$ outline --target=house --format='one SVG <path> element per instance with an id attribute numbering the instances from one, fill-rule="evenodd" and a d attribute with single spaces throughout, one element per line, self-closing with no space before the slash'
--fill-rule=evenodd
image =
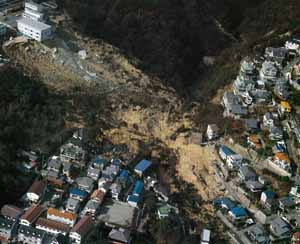
<path id="1" fill-rule="evenodd" d="M 69 238 L 61 234 L 56 235 L 52 235 L 48 234 L 45 238 L 44 242 L 42 243 L 45 244 L 69 244 L 68 239 Z"/>
<path id="2" fill-rule="evenodd" d="M 80 166 L 85 166 L 85 162 L 86 154 L 85 150 L 80 145 L 70 142 L 69 142 L 60 147 L 60 157 L 62 161 L 73 162 Z"/>
<path id="3" fill-rule="evenodd" d="M 35 204 L 31 205 L 20 218 L 20 224 L 22 225 L 29 226 L 33 224 L 40 216 L 44 211 L 44 208 L 40 205 L 36 205 Z"/>
<path id="4" fill-rule="evenodd" d="M 287 57 L 288 51 L 289 50 L 284 47 L 275 48 L 273 47 L 267 47 L 265 50 L 265 57 L 269 60 L 275 62 L 277 66 L 278 65 L 281 66 L 283 62 Z"/>
<path id="5" fill-rule="evenodd" d="M 287 148 L 285 142 L 283 141 L 277 141 L 275 145 L 274 145 L 272 149 L 274 154 L 278 153 L 279 152 L 285 153 L 287 152 Z"/>
<path id="6" fill-rule="evenodd" d="M 66 209 L 68 212 L 77 213 L 78 209 L 79 211 L 80 205 L 80 200 L 71 198 L 70 197 L 67 201 L 66 205 Z"/>
<path id="7" fill-rule="evenodd" d="M 55 221 L 44 218 L 39 218 L 36 223 L 36 229 L 42 230 L 50 234 L 57 235 L 59 234 L 66 235 L 69 233 L 70 229 L 71 229 L 69 225 Z"/>
<path id="8" fill-rule="evenodd" d="M 120 170 L 120 167 L 116 165 L 111 165 L 107 167 L 102 171 L 102 177 L 100 177 L 106 179 L 106 180 L 111 182 L 114 181 L 115 178 L 118 174 Z"/>
<path id="9" fill-rule="evenodd" d="M 70 176 L 72 165 L 70 162 L 64 161 L 62 164 L 62 171 L 63 175 L 66 175 L 67 177 L 71 177 Z"/>
<path id="10" fill-rule="evenodd" d="M 106 192 L 100 189 L 98 189 L 94 191 L 91 196 L 90 199 L 99 203 L 99 205 L 100 203 L 101 205 L 104 200 L 106 193 Z"/>
<path id="11" fill-rule="evenodd" d="M 300 231 L 296 232 L 292 235 L 291 244 L 300 244 L 300 232 L 298 232 Z"/>
<path id="12" fill-rule="evenodd" d="M 235 207 L 231 209 L 230 209 L 228 213 L 229 217 L 234 221 L 241 221 L 246 219 L 247 217 L 248 219 L 248 214 L 245 208 L 241 207 Z"/>
<path id="13" fill-rule="evenodd" d="M 19 219 L 24 212 L 23 210 L 13 205 L 7 204 L 5 204 L 1 209 L 1 214 L 5 219 L 10 220 L 16 221 L 19 220 Z"/>
<path id="14" fill-rule="evenodd" d="M 104 169 L 108 161 L 104 158 L 100 156 L 96 157 L 91 163 L 92 167 L 95 168 L 102 170 Z"/>
<path id="15" fill-rule="evenodd" d="M 121 167 L 121 166 L 123 163 L 121 159 L 117 158 L 113 158 L 112 160 L 111 158 L 111 164 L 116 166 Z"/>
<path id="16" fill-rule="evenodd" d="M 287 172 L 291 172 L 291 163 L 289 158 L 286 153 L 279 152 L 274 155 L 273 160 L 270 160 L 270 163 L 274 166 Z"/>
<path id="17" fill-rule="evenodd" d="M 92 178 L 88 177 L 80 177 L 76 179 L 76 182 L 78 186 L 78 188 L 89 193 L 91 193 L 94 187 L 94 180 Z"/>
<path id="18" fill-rule="evenodd" d="M 145 160 L 140 161 L 136 166 L 135 165 L 134 172 L 137 174 L 141 177 L 145 174 L 147 170 L 151 167 L 152 163 L 150 161 L 143 159 Z"/>
<path id="19" fill-rule="evenodd" d="M 270 139 L 275 141 L 276 140 L 282 140 L 283 138 L 283 131 L 279 128 L 275 126 L 274 126 L 270 128 L 269 133 L 269 137 Z"/>
<path id="20" fill-rule="evenodd" d="M 135 195 L 128 195 L 127 199 L 127 203 L 131 206 L 137 208 L 138 206 L 138 202 L 139 204 L 140 197 Z"/>
<path id="21" fill-rule="evenodd" d="M 159 220 L 160 219 L 162 219 L 168 217 L 171 212 L 171 214 L 173 213 L 178 214 L 179 212 L 178 208 L 175 207 L 167 203 L 166 204 L 162 204 L 158 209 L 157 212 Z"/>
<path id="22" fill-rule="evenodd" d="M 7 27 L 5 25 L 1 24 L 0 25 L 0 36 L 2 36 L 6 35 L 7 31 Z"/>
<path id="23" fill-rule="evenodd" d="M 87 176 L 95 180 L 98 180 L 100 176 L 101 170 L 97 168 L 89 167 L 87 171 Z"/>
<path id="24" fill-rule="evenodd" d="M 296 203 L 294 201 L 292 197 L 285 197 L 278 199 L 279 207 L 282 211 L 286 211 L 286 212 L 290 210 L 291 208 L 295 207 Z"/>
<path id="25" fill-rule="evenodd" d="M 65 212 L 59 210 L 54 208 L 48 208 L 47 215 L 47 219 L 59 222 L 65 224 L 69 225 L 70 226 L 74 226 L 75 223 L 77 218 L 77 215 L 73 213 L 65 211 Z"/>
<path id="26" fill-rule="evenodd" d="M 105 192 L 105 193 L 109 190 L 111 183 L 112 182 L 108 179 L 101 177 L 98 181 L 98 189 L 99 189 Z"/>
<path id="27" fill-rule="evenodd" d="M 222 104 L 223 105 L 225 109 L 224 113 L 224 117 L 234 117 L 232 118 L 238 119 L 243 116 L 247 115 L 248 113 L 247 109 L 242 106 L 241 103 L 241 99 L 240 97 L 228 92 L 225 92 L 223 97 Z"/>
<path id="28" fill-rule="evenodd" d="M 246 57 L 246 58 L 242 60 L 240 68 L 240 72 L 245 75 L 251 76 L 254 75 L 255 71 L 255 66 L 252 60 L 248 57 Z"/>
<path id="29" fill-rule="evenodd" d="M 0 242 L 3 243 L 10 243 L 15 240 L 17 236 L 17 232 L 18 224 L 17 222 L 13 220 L 9 220 L 4 218 L 0 218 Z"/>
<path id="30" fill-rule="evenodd" d="M 258 79 L 256 82 L 256 85 L 257 89 L 264 90 L 265 90 L 266 86 L 266 82 L 263 80 Z"/>
<path id="31" fill-rule="evenodd" d="M 260 201 L 262 205 L 265 205 L 269 199 L 270 202 L 270 200 L 274 200 L 276 197 L 276 193 L 274 191 L 270 190 L 265 190 L 267 191 L 263 191 L 261 194 Z"/>
<path id="32" fill-rule="evenodd" d="M 79 244 L 83 243 L 85 239 L 91 230 L 93 229 L 94 225 L 92 218 L 89 216 L 85 216 L 81 218 L 72 229 L 69 235 L 69 237 L 73 244 L 74 243 Z"/>
<path id="33" fill-rule="evenodd" d="M 299 199 L 300 199 L 300 188 L 298 186 L 295 186 L 291 187 L 291 189 L 289 195 L 290 193 L 290 195 L 295 197 Z"/>
<path id="34" fill-rule="evenodd" d="M 258 224 L 257 224 L 248 228 L 247 233 L 249 237 L 252 242 L 252 243 L 261 244 L 268 244 L 270 243 L 270 239 L 267 232 L 266 231 L 262 225 Z"/>
<path id="35" fill-rule="evenodd" d="M 144 185 L 142 181 L 139 180 L 137 181 L 136 182 L 133 189 L 132 194 L 136 196 L 141 196 L 142 192 L 143 194 L 143 189 Z"/>
<path id="36" fill-rule="evenodd" d="M 257 179 L 257 175 L 253 169 L 247 165 L 242 165 L 244 166 L 241 166 L 238 173 L 239 177 L 242 182 L 251 181 L 256 181 Z"/>
<path id="37" fill-rule="evenodd" d="M 262 65 L 262 67 L 259 74 L 260 74 L 260 79 L 263 80 L 273 83 L 276 79 L 278 71 L 274 64 L 273 63 L 269 61 L 265 61 Z"/>
<path id="38" fill-rule="evenodd" d="M 222 144 L 221 144 L 219 148 L 219 154 L 222 160 L 224 160 L 226 163 L 227 158 L 231 155 L 237 154 L 236 153 L 226 146 Z"/>
<path id="39" fill-rule="evenodd" d="M 299 52 L 300 46 L 300 40 L 294 38 L 292 39 L 291 39 L 285 42 L 285 48 L 289 50 L 290 53 L 297 54 Z"/>
<path id="40" fill-rule="evenodd" d="M 257 104 L 264 105 L 271 105 L 272 103 L 272 93 L 269 91 L 262 89 L 254 89 L 250 91 L 250 94 L 254 101 L 257 106 Z"/>
<path id="41" fill-rule="evenodd" d="M 207 136 L 208 140 L 214 140 L 218 138 L 219 136 L 219 129 L 217 125 L 215 124 L 209 124 L 207 128 Z"/>
<path id="42" fill-rule="evenodd" d="M 288 101 L 281 101 L 279 108 L 280 115 L 281 113 L 282 115 L 287 113 L 291 113 L 292 108 L 291 107 Z"/>
<path id="43" fill-rule="evenodd" d="M 24 11 L 22 15 L 25 19 L 26 18 L 36 21 L 41 22 L 43 22 L 44 18 L 43 9 L 41 5 L 36 3 L 32 1 L 28 2 L 25 2 L 25 7 Z"/>
<path id="44" fill-rule="evenodd" d="M 43 244 L 43 242 L 45 239 L 47 235 L 47 234 L 45 231 L 34 228 L 35 227 L 21 225 L 18 232 L 18 238 L 17 236 L 18 242 L 18 243 L 29 244 L 34 244 L 32 243 L 39 244 Z"/>
<path id="45" fill-rule="evenodd" d="M 239 154 L 232 154 L 227 157 L 226 163 L 228 168 L 232 170 L 236 170 L 241 166 L 243 161 L 243 157 Z"/>
<path id="46" fill-rule="evenodd" d="M 265 127 L 269 127 L 269 128 L 274 126 L 274 121 L 273 114 L 270 112 L 266 112 L 268 113 L 264 114 L 263 119 L 263 124 Z"/>
<path id="47" fill-rule="evenodd" d="M 248 135 L 247 141 L 250 147 L 254 148 L 256 150 L 262 149 L 262 144 L 260 138 L 256 135 L 250 135 L 249 137 Z"/>
<path id="48" fill-rule="evenodd" d="M 109 243 L 112 244 L 130 244 L 131 242 L 131 231 L 128 229 L 120 228 L 118 229 L 112 229 L 109 233 L 108 237 L 109 239 Z"/>
<path id="49" fill-rule="evenodd" d="M 289 98 L 290 94 L 290 93 L 286 84 L 284 83 L 277 82 L 275 86 L 274 91 L 275 95 L 281 99 L 286 100 Z"/>
<path id="50" fill-rule="evenodd" d="M 74 199 L 76 199 L 82 201 L 88 196 L 88 193 L 84 191 L 77 188 L 72 188 L 70 191 L 70 197 Z"/>
<path id="51" fill-rule="evenodd" d="M 47 187 L 47 183 L 43 181 L 38 181 L 38 180 L 34 182 L 28 190 L 26 194 L 27 197 L 29 201 L 37 203 L 35 202 L 37 202 L 42 198 L 45 192 Z"/>
<path id="52" fill-rule="evenodd" d="M 286 222 L 280 217 L 277 217 L 277 218 L 271 221 L 270 224 L 271 240 L 273 241 L 277 241 L 281 240 L 290 239 L 292 234 L 290 225 Z"/>
<path id="53" fill-rule="evenodd" d="M 203 230 L 201 234 L 201 244 L 208 244 L 210 243 L 211 235 L 211 231 L 207 229 L 203 229 Z"/>
<path id="54" fill-rule="evenodd" d="M 248 132 L 249 131 L 251 132 L 259 130 L 259 124 L 257 120 L 258 119 L 245 119 L 245 126 Z"/>
<path id="55" fill-rule="evenodd" d="M 255 85 L 255 82 L 252 76 L 246 75 L 241 72 L 240 72 L 235 81 L 233 85 L 233 90 L 235 95 L 240 95 L 253 89 Z"/>
<path id="56" fill-rule="evenodd" d="M 61 168 L 62 163 L 59 158 L 58 156 L 51 156 L 53 157 L 49 160 L 48 164 L 47 169 L 51 171 L 59 172 Z"/>
<path id="57" fill-rule="evenodd" d="M 127 170 L 122 170 L 119 176 L 117 177 L 116 182 L 117 182 L 123 186 L 121 187 L 126 187 L 127 184 L 129 179 L 129 171 Z"/>
<path id="58" fill-rule="evenodd" d="M 225 197 L 221 198 L 218 198 L 213 201 L 213 205 L 217 207 L 220 207 L 224 209 L 229 210 L 235 207 L 236 205 L 229 199 Z"/>
<path id="59" fill-rule="evenodd" d="M 96 201 L 90 200 L 89 200 L 86 205 L 82 212 L 85 215 L 95 216 L 97 213 L 99 209 L 100 205 L 100 203 Z"/>
<path id="60" fill-rule="evenodd" d="M 41 42 L 52 38 L 52 28 L 51 26 L 44 23 L 40 22 L 27 18 L 20 18 L 22 19 L 17 20 L 17 29 L 24 35 L 36 40 L 37 41 Z"/>
<path id="61" fill-rule="evenodd" d="M 119 195 L 121 194 L 122 190 L 122 186 L 118 183 L 113 183 L 112 185 L 111 183 L 110 190 L 111 194 L 113 199 L 118 200 L 119 200 Z"/>
<path id="62" fill-rule="evenodd" d="M 245 182 L 246 186 L 252 193 L 256 193 L 260 192 L 264 189 L 264 185 L 257 181 L 250 180 Z"/>

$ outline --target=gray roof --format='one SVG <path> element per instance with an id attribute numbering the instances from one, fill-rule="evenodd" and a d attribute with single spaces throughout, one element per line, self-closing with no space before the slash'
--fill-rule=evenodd
<path id="1" fill-rule="evenodd" d="M 89 200 L 86 205 L 85 208 L 85 209 L 89 208 L 87 209 L 97 210 L 99 208 L 100 204 L 100 203 L 93 200 Z"/>
<path id="2" fill-rule="evenodd" d="M 71 205 L 76 207 L 76 206 L 80 205 L 80 201 L 76 199 L 70 198 L 68 198 L 66 206 L 67 206 L 67 207 Z"/>
<path id="3" fill-rule="evenodd" d="M 243 115 L 247 115 L 248 113 L 247 109 L 245 109 L 242 105 L 236 104 L 231 105 L 231 109 L 230 107 L 232 113 L 234 114 Z"/>
<path id="4" fill-rule="evenodd" d="M 257 224 L 248 228 L 248 233 L 252 233 L 250 234 L 256 239 L 254 240 L 258 243 L 268 243 L 269 239 L 269 237 L 266 231 L 262 225 L 258 224 Z"/>
<path id="5" fill-rule="evenodd" d="M 284 207 L 291 207 L 295 205 L 295 203 L 291 197 L 284 197 L 279 199 L 278 200 L 280 205 L 282 205 Z"/>
<path id="6" fill-rule="evenodd" d="M 249 180 L 250 181 L 246 181 L 246 184 L 247 188 L 253 188 L 257 190 L 262 190 L 264 187 L 264 185 L 257 181 Z"/>
<path id="7" fill-rule="evenodd" d="M 255 179 L 257 178 L 257 176 L 254 170 L 248 166 L 246 165 L 242 165 L 244 166 L 241 166 L 239 171 L 241 175 L 242 174 L 246 179 L 246 180 Z"/>
<path id="8" fill-rule="evenodd" d="M 109 237 L 110 239 L 122 242 L 127 243 L 130 241 L 130 234 L 131 234 L 130 230 L 121 228 L 119 229 L 112 229 L 110 233 L 109 232 Z"/>
<path id="9" fill-rule="evenodd" d="M 22 18 L 18 20 L 17 21 L 17 22 L 33 28 L 37 30 L 41 31 L 49 29 L 51 29 L 51 26 L 44 23 L 40 22 L 27 18 Z"/>
<path id="10" fill-rule="evenodd" d="M 101 171 L 100 169 L 96 168 L 89 167 L 87 173 L 90 174 L 95 175 L 99 175 Z"/>
<path id="11" fill-rule="evenodd" d="M 92 178 L 88 177 L 80 177 L 76 179 L 76 183 L 80 186 L 87 187 L 87 188 L 91 188 L 93 186 L 94 180 Z"/>
<path id="12" fill-rule="evenodd" d="M 245 122 L 247 128 L 250 129 L 257 129 L 259 128 L 257 119 L 246 119 Z"/>
<path id="13" fill-rule="evenodd" d="M 2 229 L 9 230 L 13 229 L 15 226 L 17 222 L 13 220 L 9 220 L 4 218 L 0 218 L 0 230 Z"/>
<path id="14" fill-rule="evenodd" d="M 277 217 L 277 218 L 272 221 L 271 220 L 270 226 L 273 234 L 278 237 L 282 237 L 289 233 L 291 231 L 290 227 L 281 217 Z"/>

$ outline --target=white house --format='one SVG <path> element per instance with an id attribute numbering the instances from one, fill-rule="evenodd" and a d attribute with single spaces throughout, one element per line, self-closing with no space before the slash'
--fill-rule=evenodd
<path id="1" fill-rule="evenodd" d="M 27 18 L 22 18 L 18 20 L 17 21 L 17 29 L 24 35 L 28 37 L 36 40 L 40 42 L 49 39 L 51 39 L 52 35 L 52 28 L 51 26 L 44 23 L 40 22 Z"/>
<path id="2" fill-rule="evenodd" d="M 278 70 L 277 69 L 273 63 L 268 61 L 265 61 L 262 65 L 262 69 L 260 71 L 260 79 L 270 81 L 275 81 L 275 78 L 276 80 Z"/>
<path id="3" fill-rule="evenodd" d="M 291 163 L 289 158 L 286 154 L 282 152 L 279 152 L 275 154 L 272 160 L 270 160 L 270 163 L 274 166 L 287 172 L 288 173 L 292 172 L 291 171 Z"/>
<path id="4" fill-rule="evenodd" d="M 35 202 L 37 202 L 42 198 L 46 190 L 47 186 L 46 182 L 42 181 L 35 181 L 28 190 L 26 194 L 27 197 L 29 201 L 37 203 Z"/>
<path id="5" fill-rule="evenodd" d="M 25 8 L 22 16 L 25 18 L 31 19 L 36 21 L 40 21 L 40 22 L 44 20 L 44 17 L 43 10 L 42 6 L 36 3 L 32 2 L 25 2 Z"/>
<path id="6" fill-rule="evenodd" d="M 215 124 L 209 124 L 207 128 L 207 136 L 208 140 L 213 140 L 217 138 L 218 138 L 219 134 L 219 129 L 217 125 Z"/>
<path id="7" fill-rule="evenodd" d="M 241 165 L 243 160 L 243 157 L 239 154 L 232 154 L 227 157 L 226 163 L 228 168 L 234 170 L 234 169 L 238 169 Z"/>
<path id="8" fill-rule="evenodd" d="M 274 125 L 274 121 L 273 114 L 271 112 L 267 112 L 263 117 L 263 125 L 267 127 L 273 127 Z"/>

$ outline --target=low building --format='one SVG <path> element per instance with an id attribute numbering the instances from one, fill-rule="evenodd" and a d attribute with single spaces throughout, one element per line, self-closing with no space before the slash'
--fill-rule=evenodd
<path id="1" fill-rule="evenodd" d="M 70 240 L 74 243 L 79 244 L 83 243 L 88 234 L 91 232 L 94 227 L 94 223 L 91 217 L 87 216 L 83 216 L 72 229 L 69 236 Z"/>
<path id="2" fill-rule="evenodd" d="M 121 228 L 117 229 L 112 229 L 108 235 L 109 241 L 110 244 L 130 244 L 132 239 L 131 236 L 131 231 L 127 229 Z"/>
<path id="3" fill-rule="evenodd" d="M 275 126 L 274 126 L 270 128 L 269 133 L 269 138 L 274 141 L 282 140 L 283 138 L 283 131 L 279 128 Z"/>
<path id="4" fill-rule="evenodd" d="M 247 188 L 253 193 L 258 193 L 263 191 L 264 187 L 264 185 L 257 181 L 254 181 L 250 180 L 245 182 Z"/>
<path id="5" fill-rule="evenodd" d="M 69 198 L 67 201 L 66 205 L 66 209 L 68 212 L 77 213 L 80 207 L 80 203 L 82 203 L 77 199 Z"/>
<path id="6" fill-rule="evenodd" d="M 235 207 L 230 210 L 229 210 L 228 214 L 229 216 L 232 220 L 233 221 L 242 221 L 248 218 L 248 214 L 245 208 L 241 207 Z"/>
<path id="7" fill-rule="evenodd" d="M 274 83 L 277 77 L 278 71 L 274 64 L 272 62 L 266 61 L 262 64 L 262 67 L 259 74 L 260 74 L 260 79 L 271 83 Z"/>
<path id="8" fill-rule="evenodd" d="M 270 190 L 265 190 L 267 191 L 263 191 L 261 194 L 260 201 L 262 205 L 264 205 L 268 202 L 266 201 L 274 200 L 276 197 L 276 193 L 274 191 Z"/>
<path id="9" fill-rule="evenodd" d="M 52 28 L 51 26 L 44 23 L 40 22 L 27 18 L 20 18 L 22 19 L 17 20 L 17 27 L 20 32 L 24 35 L 36 40 L 40 42 L 43 41 L 47 40 L 52 38 Z"/>
<path id="10" fill-rule="evenodd" d="M 87 192 L 84 191 L 77 188 L 72 188 L 70 191 L 70 197 L 74 199 L 76 199 L 82 201 L 87 198 L 88 195 Z"/>
<path id="11" fill-rule="evenodd" d="M 100 203 L 92 200 L 89 200 L 86 205 L 82 212 L 85 215 L 95 216 L 97 213 L 100 207 Z"/>
<path id="12" fill-rule="evenodd" d="M 256 150 L 258 150 L 262 149 L 262 144 L 260 138 L 256 135 L 250 135 L 249 137 L 248 135 L 247 141 L 250 147 L 251 147 Z"/>
<path id="13" fill-rule="evenodd" d="M 69 162 L 66 161 L 62 163 L 62 171 L 63 175 L 67 175 L 65 176 L 70 177 L 71 170 L 72 168 L 72 164 Z"/>
<path id="14" fill-rule="evenodd" d="M 131 206 L 137 208 L 138 206 L 138 202 L 139 204 L 140 197 L 135 195 L 128 195 L 127 199 L 127 203 Z"/>
<path id="15" fill-rule="evenodd" d="M 70 226 L 74 226 L 75 223 L 77 218 L 77 215 L 73 213 L 65 211 L 66 212 L 63 212 L 57 209 L 53 208 L 49 208 L 47 212 L 47 219 L 59 222 L 65 224 L 69 225 Z"/>
<path id="16" fill-rule="evenodd" d="M 21 217 L 24 212 L 25 211 L 13 205 L 7 204 L 5 204 L 1 209 L 1 215 L 6 219 L 16 221 Z"/>
<path id="17" fill-rule="evenodd" d="M 62 163 L 59 158 L 58 156 L 52 156 L 52 157 L 49 161 L 47 167 L 47 169 L 51 171 L 60 172 L 61 167 Z"/>
<path id="18" fill-rule="evenodd" d="M 263 124 L 265 127 L 269 127 L 269 128 L 274 126 L 274 121 L 273 114 L 271 112 L 267 112 L 263 117 Z"/>
<path id="19" fill-rule="evenodd" d="M 27 226 L 21 225 L 18 232 L 18 243 L 29 244 L 43 244 L 44 241 L 47 236 L 47 234 L 45 231 L 37 229 L 33 227 Z"/>
<path id="20" fill-rule="evenodd" d="M 211 235 L 211 231 L 207 229 L 203 229 L 201 235 L 201 244 L 210 244 Z"/>
<path id="21" fill-rule="evenodd" d="M 50 234 L 57 235 L 59 234 L 66 235 L 69 233 L 70 229 L 71 229 L 69 225 L 65 224 L 55 221 L 43 218 L 39 218 L 36 223 L 36 228 L 40 230 L 42 230 Z"/>
<path id="22" fill-rule="evenodd" d="M 91 165 L 94 169 L 95 168 L 102 170 L 104 169 L 108 162 L 106 159 L 100 156 L 96 157 L 91 163 Z"/>
<path id="23" fill-rule="evenodd" d="M 251 181 L 256 181 L 257 179 L 257 175 L 254 170 L 250 167 L 246 165 L 244 165 L 240 167 L 238 174 L 240 178 L 240 179 L 242 182 Z"/>
<path id="24" fill-rule="evenodd" d="M 296 204 L 292 197 L 285 197 L 278 199 L 279 207 L 281 210 L 286 212 L 290 210 L 294 207 L 295 207 Z"/>
<path id="25" fill-rule="evenodd" d="M 208 140 L 214 140 L 218 138 L 219 136 L 219 129 L 217 125 L 215 124 L 209 124 L 207 128 L 207 136 Z"/>
<path id="26" fill-rule="evenodd" d="M 227 157 L 226 163 L 227 167 L 231 170 L 235 170 L 239 169 L 242 164 L 243 160 L 243 157 L 239 154 L 232 154 Z"/>
<path id="27" fill-rule="evenodd" d="M 221 144 L 219 148 L 219 155 L 223 161 L 224 160 L 226 163 L 227 158 L 231 155 L 237 154 L 236 153 L 226 146 Z"/>
<path id="28" fill-rule="evenodd" d="M 262 225 L 258 224 L 257 224 L 248 228 L 247 233 L 250 239 L 253 243 L 260 244 L 268 244 L 270 243 L 270 239 L 267 232 L 266 231 Z"/>
<path id="29" fill-rule="evenodd" d="M 43 181 L 35 181 L 28 190 L 26 194 L 28 200 L 35 203 L 39 201 L 43 196 L 44 195 L 47 188 L 47 183 Z"/>
<path id="30" fill-rule="evenodd" d="M 292 235 L 291 244 L 300 244 L 300 232 L 298 232 L 300 231 L 296 232 Z"/>
<path id="31" fill-rule="evenodd" d="M 140 161 L 136 166 L 135 165 L 134 172 L 137 174 L 141 177 L 145 174 L 148 169 L 149 171 L 150 166 L 151 168 L 152 163 L 150 161 L 143 159 L 145 160 Z"/>
<path id="32" fill-rule="evenodd" d="M 291 109 L 292 110 L 290 103 L 289 105 L 289 102 L 285 101 L 281 101 L 279 108 L 280 115 L 281 113 L 282 115 L 287 113 L 291 113 Z"/>
<path id="33" fill-rule="evenodd" d="M 122 187 L 126 187 L 127 184 L 129 179 L 129 171 L 127 170 L 122 170 L 119 176 L 117 177 L 116 182 L 118 182 Z"/>
<path id="34" fill-rule="evenodd" d="M 224 197 L 221 198 L 218 198 L 213 200 L 213 206 L 218 207 L 220 207 L 224 209 L 229 210 L 237 206 L 228 198 Z"/>
<path id="35" fill-rule="evenodd" d="M 7 32 L 7 27 L 5 25 L 1 24 L 0 25 L 0 37 L 5 35 Z"/>
<path id="36" fill-rule="evenodd" d="M 32 1 L 28 2 L 25 2 L 25 8 L 22 16 L 25 18 L 27 18 L 36 21 L 42 22 L 44 20 L 44 16 L 43 9 L 41 5 L 36 3 Z"/>
<path id="37" fill-rule="evenodd" d="M 247 115 L 248 114 L 248 110 L 244 107 L 242 106 L 242 102 L 240 97 L 228 92 L 225 92 L 223 97 L 222 104 L 224 107 L 225 108 L 224 113 L 224 117 L 231 117 L 235 119 L 239 119 L 243 116 Z"/>
<path id="38" fill-rule="evenodd" d="M 69 141 L 69 142 L 60 147 L 60 157 L 62 161 L 72 162 L 75 163 L 80 166 L 85 166 L 86 152 L 82 147 L 82 146 L 77 144 L 74 142 Z"/>
<path id="39" fill-rule="evenodd" d="M 90 198 L 92 200 L 100 203 L 101 204 L 103 203 L 106 193 L 106 192 L 100 189 L 96 189 L 98 190 L 95 190 L 92 194 Z"/>
<path id="40" fill-rule="evenodd" d="M 277 217 L 277 218 L 271 221 L 270 224 L 271 240 L 273 241 L 288 240 L 291 238 L 292 234 L 290 225 L 286 222 L 280 217 Z"/>
<path id="41" fill-rule="evenodd" d="M 291 39 L 287 41 L 286 40 L 285 47 L 285 48 L 289 50 L 291 52 L 295 54 L 297 54 L 299 52 L 300 48 L 300 40 L 295 38 Z"/>
<path id="42" fill-rule="evenodd" d="M 248 131 L 250 132 L 254 132 L 260 129 L 259 126 L 258 120 L 256 119 L 251 118 L 249 119 L 245 119 L 245 126 L 247 130 Z"/>
<path id="43" fill-rule="evenodd" d="M 269 60 L 275 63 L 276 65 L 281 66 L 286 59 L 287 57 L 288 51 L 289 50 L 284 47 L 277 47 L 279 48 L 271 47 L 267 47 L 265 51 L 265 57 Z"/>
<path id="44" fill-rule="evenodd" d="M 76 182 L 78 186 L 78 188 L 89 193 L 91 193 L 94 187 L 94 180 L 92 178 L 88 177 L 80 177 L 76 179 Z"/>
<path id="45" fill-rule="evenodd" d="M 160 219 L 166 218 L 167 217 L 171 214 L 173 213 L 178 214 L 179 212 L 178 208 L 177 208 L 166 203 L 166 204 L 161 205 L 158 209 L 157 212 L 159 220 Z"/>
<path id="46" fill-rule="evenodd" d="M 118 183 L 112 183 L 110 187 L 110 190 L 112 198 L 116 200 L 119 200 L 119 197 L 122 191 L 122 186 Z"/>
<path id="47" fill-rule="evenodd" d="M 89 167 L 87 171 L 87 176 L 95 180 L 98 180 L 100 176 L 101 170 L 97 168 Z"/>
<path id="48" fill-rule="evenodd" d="M 25 211 L 25 212 L 20 218 L 20 223 L 21 225 L 30 226 L 36 221 L 45 210 L 41 205 L 37 205 L 33 204 L 29 209 Z"/>
<path id="49" fill-rule="evenodd" d="M 106 180 L 106 181 L 113 182 L 116 177 L 118 174 L 120 170 L 120 166 L 116 165 L 111 165 L 107 167 L 102 171 L 102 177 L 100 177 Z"/>
<path id="50" fill-rule="evenodd" d="M 279 152 L 274 155 L 273 160 L 270 160 L 270 162 L 273 166 L 285 171 L 288 173 L 292 172 L 291 171 L 291 163 L 289 158 L 286 153 Z"/>
<path id="51" fill-rule="evenodd" d="M 11 243 L 16 239 L 17 235 L 17 230 L 18 224 L 17 222 L 13 220 L 9 220 L 4 218 L 0 218 L 0 242 L 3 243 Z"/>

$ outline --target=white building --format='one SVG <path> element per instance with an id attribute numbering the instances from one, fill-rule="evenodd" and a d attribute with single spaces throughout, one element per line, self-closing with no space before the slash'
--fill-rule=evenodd
<path id="1" fill-rule="evenodd" d="M 44 23 L 40 22 L 27 18 L 22 18 L 18 20 L 17 21 L 17 27 L 20 32 L 24 35 L 41 42 L 42 41 L 49 39 L 51 39 L 52 35 L 52 30 L 51 26 Z"/>
<path id="2" fill-rule="evenodd" d="M 273 63 L 268 61 L 265 61 L 262 65 L 262 69 L 260 71 L 260 79 L 270 81 L 275 81 L 276 79 L 278 70 L 277 69 Z"/>
<path id="3" fill-rule="evenodd" d="M 32 2 L 25 2 L 25 8 L 22 16 L 25 18 L 32 19 L 30 20 L 38 21 L 42 22 L 44 20 L 44 16 L 42 6 L 36 3 Z"/>
<path id="4" fill-rule="evenodd" d="M 219 134 L 219 129 L 217 125 L 215 124 L 209 124 L 207 128 L 207 136 L 208 140 L 213 140 L 217 138 L 218 138 Z"/>

